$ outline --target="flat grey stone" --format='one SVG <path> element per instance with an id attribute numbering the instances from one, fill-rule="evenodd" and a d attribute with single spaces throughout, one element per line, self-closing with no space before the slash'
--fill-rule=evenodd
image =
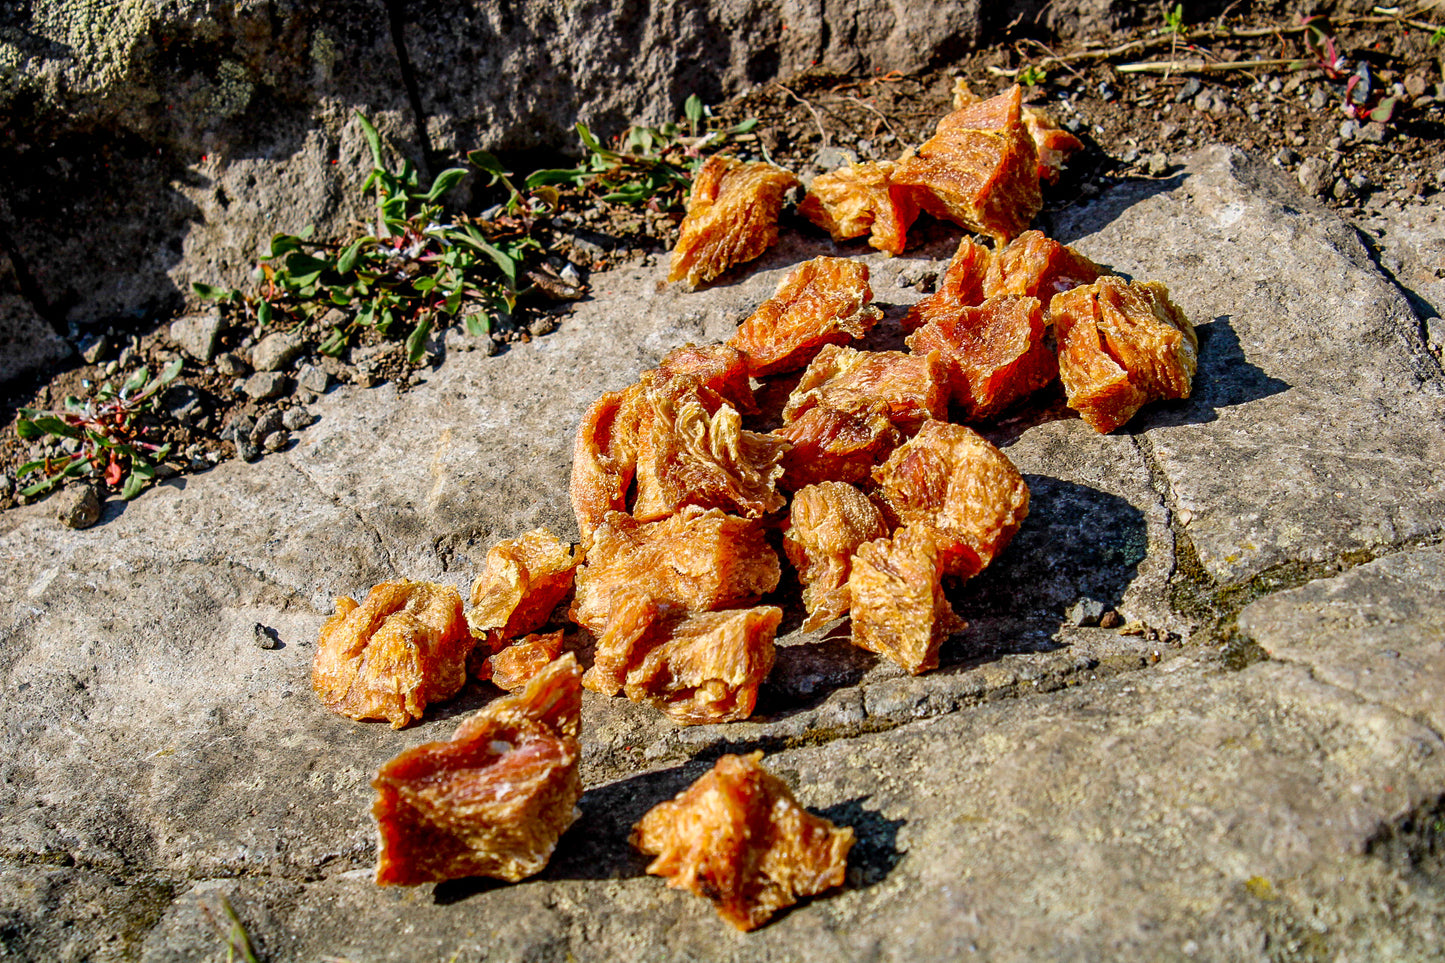
<path id="1" fill-rule="evenodd" d="M 1436 732 L 1445 733 L 1445 598 L 1445 547 L 1411 549 L 1360 566 L 1338 577 L 1318 581 L 1256 601 L 1239 613 L 1239 629 L 1260 644 L 1271 658 L 1303 664 L 1321 680 L 1428 723 Z"/>
<path id="2" fill-rule="evenodd" d="M 187 354 L 194 359 L 203 363 L 211 362 L 216 356 L 224 326 L 224 322 L 218 309 L 202 313 L 184 316 L 172 322 L 169 329 L 170 338 Z"/>
<path id="3" fill-rule="evenodd" d="M 269 401 L 284 395 L 291 389 L 291 379 L 283 373 L 272 371 L 256 372 L 244 381 L 241 391 L 255 401 Z"/>
<path id="4" fill-rule="evenodd" d="M 1126 186 L 1056 219 L 1056 233 L 1092 257 L 1138 279 L 1161 280 L 1195 322 L 1201 337 L 1200 369 L 1189 401 L 1146 407 L 1128 426 L 1170 490 L 1172 504 L 1206 574 L 1219 582 L 1240 582 L 1284 562 L 1325 563 L 1349 552 L 1372 551 L 1443 530 L 1445 515 L 1445 392 L 1439 364 L 1425 349 L 1418 319 L 1400 290 L 1378 272 L 1352 229 L 1298 195 L 1271 167 L 1220 147 L 1197 154 L 1176 187 Z"/>
<path id="5" fill-rule="evenodd" d="M 303 352 L 305 348 L 304 342 L 298 337 L 286 332 L 278 332 L 267 335 L 256 344 L 251 353 L 251 363 L 257 372 L 272 372 L 287 369 Z"/>

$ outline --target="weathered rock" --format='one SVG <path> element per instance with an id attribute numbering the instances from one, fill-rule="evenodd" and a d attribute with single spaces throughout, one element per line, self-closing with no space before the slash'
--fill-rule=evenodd
<path id="1" fill-rule="evenodd" d="M 222 352 L 215 357 L 214 361 L 217 371 L 224 376 L 231 377 L 245 376 L 251 373 L 251 368 L 246 362 L 232 352 Z"/>
<path id="2" fill-rule="evenodd" d="M 100 490 L 94 485 L 83 483 L 67 486 L 51 498 L 51 502 L 55 517 L 64 525 L 72 529 L 85 529 L 95 524 L 101 513 L 102 496 Z"/>
<path id="3" fill-rule="evenodd" d="M 285 332 L 277 332 L 268 335 L 255 345 L 251 354 L 251 365 L 258 372 L 271 372 L 285 370 L 305 351 L 305 344 L 298 336 Z"/>
<path id="4" fill-rule="evenodd" d="M 291 380 L 288 376 L 280 372 L 268 371 L 255 373 L 245 380 L 242 390 L 249 398 L 261 402 L 272 400 L 286 394 L 291 389 Z"/>
<path id="5" fill-rule="evenodd" d="M 204 363 L 212 361 L 216 356 L 224 326 L 224 321 L 219 311 L 213 310 L 201 314 L 187 315 L 177 319 L 171 323 L 169 330 L 171 340 L 194 359 Z"/>
<path id="6" fill-rule="evenodd" d="M 1335 175 L 1329 162 L 1317 156 L 1307 157 L 1301 164 L 1297 172 L 1298 182 L 1307 194 L 1314 196 L 1322 196 L 1330 192 L 1335 183 Z"/>
<path id="7" fill-rule="evenodd" d="M 282 424 L 287 430 L 294 431 L 300 430 L 310 426 L 320 419 L 303 405 L 287 409 L 282 414 Z"/>
<path id="8" fill-rule="evenodd" d="M 3 288 L 6 278 L 4 273 L 0 273 L 0 385 L 34 372 L 69 355 L 72 349 L 36 311 L 30 303 L 18 294 L 7 292 Z"/>

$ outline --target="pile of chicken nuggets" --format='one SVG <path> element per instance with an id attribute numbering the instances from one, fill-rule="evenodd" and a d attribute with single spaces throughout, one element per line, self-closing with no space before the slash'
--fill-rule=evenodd
<path id="1" fill-rule="evenodd" d="M 588 408 L 577 431 L 570 493 L 582 542 L 574 547 L 539 529 L 491 548 L 466 608 L 456 588 L 405 580 L 380 584 L 360 603 L 344 598 L 322 629 L 313 671 L 314 688 L 340 715 L 406 725 L 477 677 L 511 692 L 464 720 L 450 741 L 416 746 L 385 765 L 374 782 L 382 843 L 377 882 L 408 885 L 474 874 L 516 881 L 540 871 L 577 813 L 581 688 L 653 706 L 680 726 L 747 719 L 773 663 L 782 608 L 768 603 L 789 564 L 801 586 L 808 631 L 848 617 L 852 642 L 916 674 L 937 667 L 941 643 L 963 626 L 945 595 L 944 581 L 974 578 L 1004 550 L 1028 514 L 1029 489 L 1009 458 L 974 429 L 1058 380 L 1069 405 L 1097 432 L 1114 431 L 1150 401 L 1188 397 L 1198 358 L 1195 330 L 1161 284 L 1116 278 L 1083 255 L 1027 227 L 1041 207 L 1041 188 L 1080 143 L 1023 102 L 1018 86 L 984 101 L 962 86 L 934 136 L 895 162 L 855 164 L 815 178 L 797 210 L 838 240 L 863 237 L 879 251 L 902 253 L 910 226 L 923 212 L 992 239 L 991 247 L 965 236 L 936 289 L 903 317 L 907 351 L 872 351 L 862 346 L 880 318 L 863 261 L 822 256 L 797 266 L 724 344 L 679 347 L 627 388 L 605 394 Z M 654 859 L 648 870 L 710 899 L 741 930 L 762 925 L 776 910 L 841 883 L 853 834 L 804 811 L 754 756 L 726 756 L 692 787 L 639 821 L 631 842 Z M 696 287 L 763 253 L 778 237 L 778 217 L 798 178 L 774 165 L 714 156 L 697 173 L 668 278 Z M 568 634 L 552 619 L 567 599 L 566 618 L 585 632 Z M 593 644 L 585 673 L 576 659 Z"/>

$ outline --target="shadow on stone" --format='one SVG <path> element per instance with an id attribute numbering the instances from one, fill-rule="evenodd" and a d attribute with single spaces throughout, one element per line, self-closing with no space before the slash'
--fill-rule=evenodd
<path id="1" fill-rule="evenodd" d="M 906 854 L 897 848 L 898 831 L 907 823 L 902 819 L 889 819 L 879 811 L 865 808 L 863 804 L 871 797 L 859 796 L 817 811 L 819 815 L 839 826 L 850 826 L 854 830 L 856 842 L 849 855 L 847 885 L 853 889 L 865 889 L 884 881 Z"/>
<path id="2" fill-rule="evenodd" d="M 1217 420 L 1220 409 L 1246 404 L 1284 392 L 1293 386 L 1273 376 L 1248 361 L 1229 315 L 1222 315 L 1205 324 L 1195 326 L 1200 340 L 1199 365 L 1190 399 L 1146 405 L 1123 431 L 1128 434 L 1140 434 L 1152 428 L 1204 424 Z"/>
<path id="3" fill-rule="evenodd" d="M 1125 179 L 1094 201 L 1084 204 L 1071 206 L 1042 218 L 1036 226 L 1049 236 L 1065 244 L 1073 244 L 1078 240 L 1101 230 L 1131 207 L 1151 197 L 1178 189 L 1190 175 L 1182 172 L 1162 179 Z"/>
<path id="4" fill-rule="evenodd" d="M 1445 896 L 1445 794 L 1425 801 L 1396 819 L 1382 825 L 1366 843 L 1366 853 L 1381 860 L 1404 877 L 1413 879 Z"/>

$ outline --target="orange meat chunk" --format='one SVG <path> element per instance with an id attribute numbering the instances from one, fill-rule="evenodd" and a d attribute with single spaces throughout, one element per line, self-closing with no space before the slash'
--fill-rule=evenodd
<path id="1" fill-rule="evenodd" d="M 749 931 L 762 925 L 780 909 L 843 884 L 854 833 L 850 827 L 838 827 L 800 807 L 786 784 L 761 766 L 761 751 L 747 756 L 723 755 L 709 772 L 672 800 L 661 803 L 645 814 L 632 830 L 631 845 L 653 858 L 646 872 L 666 878 L 669 887 L 686 890 L 712 900 L 721 916 L 740 930 Z"/>
<path id="2" fill-rule="evenodd" d="M 858 260 L 819 256 L 799 266 L 782 281 L 773 297 L 764 302 L 743 322 L 730 343 L 745 356 L 748 371 L 754 378 L 803 368 L 825 344 L 843 344 L 866 335 L 882 317 L 881 311 L 870 303 L 873 297 L 867 266 Z"/>
<path id="3" fill-rule="evenodd" d="M 592 533 L 608 512 L 626 510 L 626 495 L 635 477 L 642 388 L 636 384 L 624 390 L 606 393 L 589 407 L 577 429 L 569 493 L 584 545 L 590 540 Z"/>
<path id="4" fill-rule="evenodd" d="M 651 393 L 676 398 L 695 392 L 701 397 L 709 411 L 714 411 L 724 403 L 744 413 L 754 413 L 756 408 L 749 377 L 749 365 L 745 355 L 732 345 L 724 344 L 697 345 L 687 344 L 668 353 L 656 368 L 643 373 L 639 382 Z"/>
<path id="5" fill-rule="evenodd" d="M 791 422 L 812 407 L 827 407 L 841 412 L 862 411 L 879 404 L 892 422 L 905 432 L 911 432 L 928 419 L 943 417 L 946 413 L 948 390 L 947 376 L 941 358 L 934 355 L 910 354 L 894 351 L 871 352 L 831 345 L 822 349 L 807 369 L 789 398 L 783 413 L 784 423 Z"/>
<path id="6" fill-rule="evenodd" d="M 491 681 L 500 688 L 509 691 L 520 689 L 541 670 L 561 655 L 564 642 L 564 631 L 558 630 L 554 632 L 531 634 L 490 655 L 484 663 L 480 677 Z"/>
<path id="7" fill-rule="evenodd" d="M 932 528 L 938 533 L 940 554 L 947 573 L 967 579 L 988 565 L 1014 536 L 1028 512 L 1029 491 L 1022 477 L 1006 455 L 969 428 L 943 422 L 929 422 L 910 441 L 898 447 L 873 476 L 886 512 L 899 524 Z M 858 596 L 854 595 L 854 614 L 856 618 Z"/>
<path id="8" fill-rule="evenodd" d="M 614 618 L 627 607 L 621 603 L 638 596 L 661 607 L 665 614 L 709 611 L 750 604 L 777 587 L 781 574 L 780 562 L 759 522 L 729 515 L 717 509 L 684 508 L 678 515 L 647 524 L 621 513 L 610 513 L 598 528 L 584 564 L 578 569 L 576 594 L 570 613 L 572 620 L 601 636 Z"/>
<path id="9" fill-rule="evenodd" d="M 698 613 L 656 624 L 640 643 L 632 645 L 625 659 L 624 694 L 633 701 L 653 705 L 679 725 L 715 724 L 748 718 L 755 705 L 759 686 L 775 664 L 774 638 L 783 613 L 780 609 L 769 605 L 746 609 Z"/>
<path id="10" fill-rule="evenodd" d="M 1050 184 L 1057 183 L 1064 163 L 1071 154 L 1083 149 L 1083 144 L 1073 135 L 1059 128 L 1048 113 L 1039 108 L 1024 105 L 1021 109 L 1021 117 L 1034 143 L 1038 156 L 1038 169 L 1040 180 Z M 953 108 L 957 110 L 982 101 L 981 97 L 974 93 L 963 78 L 956 78 L 953 95 Z"/>
<path id="11" fill-rule="evenodd" d="M 640 520 L 648 521 L 674 515 L 686 505 L 733 510 L 747 517 L 759 517 L 781 509 L 786 502 L 775 486 L 784 469 L 780 463 L 789 443 L 779 437 L 742 429 L 741 413 L 726 403 L 711 413 L 696 391 L 675 399 L 655 390 L 647 394 L 638 435 L 638 450 L 635 474 L 636 496 L 631 512 Z"/>
<path id="12" fill-rule="evenodd" d="M 952 633 L 965 627 L 945 597 L 941 582 L 945 571 L 944 550 L 938 534 L 926 525 L 906 525 L 891 536 L 861 545 L 853 559 L 848 584 L 851 601 L 852 642 L 857 646 L 884 656 L 915 675 L 937 667 L 940 646 Z"/>
<path id="13" fill-rule="evenodd" d="M 1016 401 L 1049 384 L 1058 373 L 1057 359 L 1045 340 L 1047 326 L 1040 302 L 1032 297 L 993 297 L 976 307 L 960 307 L 951 312 L 936 311 L 929 322 L 906 339 L 910 349 L 920 353 L 937 351 L 945 363 L 952 402 L 961 409 L 965 420 L 976 421 L 992 417 Z"/>
<path id="14" fill-rule="evenodd" d="M 863 543 L 888 536 L 886 522 L 876 506 L 854 485 L 836 481 L 826 481 L 798 489 L 790 506 L 789 526 L 784 536 L 784 550 L 803 584 L 803 601 L 809 616 L 802 626 L 804 631 L 812 631 L 848 613 L 850 605 L 848 579 L 853 555 Z"/>
<path id="15" fill-rule="evenodd" d="M 778 239 L 777 223 L 786 192 L 800 183 L 794 174 L 764 162 L 744 162 L 722 155 L 713 155 L 701 166 L 694 179 L 678 241 L 672 255 L 668 281 L 685 281 L 691 288 L 716 278 L 731 267 L 756 258 Z"/>
<path id="16" fill-rule="evenodd" d="M 1014 86 L 1004 93 L 949 114 L 938 123 L 935 135 L 899 162 L 893 176 L 894 185 L 907 189 L 921 210 L 990 236 L 1001 246 L 1022 232 L 1042 207 L 1036 149 L 1021 116 L 1021 88 Z"/>
<path id="17" fill-rule="evenodd" d="M 1049 305 L 1058 343 L 1060 372 L 1069 406 L 1080 412 L 1084 421 L 1102 434 L 1124 425 L 1144 403 L 1155 400 L 1188 398 L 1199 355 L 1196 331 L 1182 311 L 1170 301 L 1166 287 L 1158 282 L 1129 282 L 1108 276 L 1054 297 Z"/>
<path id="18" fill-rule="evenodd" d="M 427 704 L 451 698 L 465 685 L 467 658 L 475 643 L 463 613 L 461 595 L 454 586 L 404 580 L 375 585 L 361 604 L 346 596 L 336 600 L 336 614 L 323 623 L 313 664 L 312 685 L 324 704 L 333 711 L 353 719 L 386 719 L 396 729 L 422 717 Z"/>
<path id="19" fill-rule="evenodd" d="M 372 784 L 379 795 L 372 809 L 380 831 L 381 847 L 376 873 L 379 885 L 412 885 L 471 876 L 486 876 L 515 882 L 543 870 L 561 834 L 575 821 L 582 788 L 578 771 L 581 694 L 580 672 L 570 653 L 543 669 L 519 692 L 496 700 L 463 721 L 449 741 L 427 743 L 405 751 L 383 765 Z"/>
<path id="20" fill-rule="evenodd" d="M 781 481 L 784 487 L 795 490 L 811 484 L 832 480 L 854 483 L 867 480 L 873 468 L 884 460 L 903 439 L 903 433 L 890 421 L 887 405 L 874 403 L 846 413 L 827 406 L 815 406 L 807 409 L 773 433 L 791 444 L 781 463 L 784 473 Z"/>
<path id="21" fill-rule="evenodd" d="M 920 212 L 909 191 L 893 186 L 892 175 L 896 165 L 889 161 L 850 164 L 816 176 L 798 207 L 799 213 L 824 230 L 837 242 L 867 235 L 870 246 L 892 255 L 902 254 L 906 244 L 906 233 Z"/>
<path id="22" fill-rule="evenodd" d="M 1036 230 L 1023 233 L 994 256 L 988 264 L 983 289 L 986 297 L 1009 295 L 1033 297 L 1047 305 L 1055 295 L 1079 286 L 1092 283 L 1105 273 L 1097 264 L 1072 248 L 1048 237 Z"/>
<path id="23" fill-rule="evenodd" d="M 569 546 L 562 543 L 547 529 L 536 529 L 516 539 L 505 540 L 488 551 L 484 570 L 474 583 L 468 620 L 474 635 L 492 633 L 497 641 L 518 638 L 541 627 L 571 588 L 578 559 Z"/>
<path id="24" fill-rule="evenodd" d="M 984 281 L 992 260 L 992 251 L 969 238 L 964 238 L 950 261 L 936 290 L 913 305 L 902 320 L 902 326 L 909 331 L 915 330 L 932 320 L 939 314 L 950 315 L 962 306 L 976 306 L 985 300 Z"/>

